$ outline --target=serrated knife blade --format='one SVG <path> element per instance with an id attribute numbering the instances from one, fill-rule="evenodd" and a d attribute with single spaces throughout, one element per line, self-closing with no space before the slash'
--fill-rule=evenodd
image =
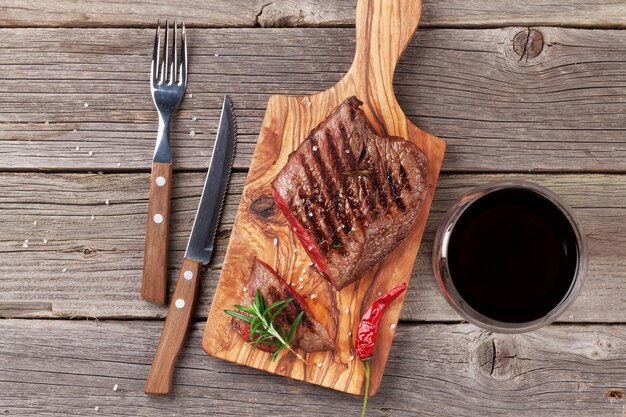
<path id="1" fill-rule="evenodd" d="M 236 122 L 231 100 L 227 94 L 224 99 L 216 140 L 208 172 L 192 230 L 185 254 L 186 258 L 196 260 L 206 265 L 211 259 L 215 237 L 230 175 L 236 143 Z"/>
<path id="2" fill-rule="evenodd" d="M 188 244 L 160 338 L 144 390 L 146 394 L 167 394 L 171 392 L 174 367 L 178 356 L 184 344 L 185 337 L 191 320 L 201 271 L 201 265 L 209 263 L 213 250 L 213 246 L 234 157 L 236 136 L 236 123 L 232 103 L 229 97 L 225 96 L 217 135 L 209 168 Z"/>

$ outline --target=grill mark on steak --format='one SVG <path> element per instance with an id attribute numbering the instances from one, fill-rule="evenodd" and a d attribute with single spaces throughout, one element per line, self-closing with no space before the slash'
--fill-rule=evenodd
<path id="1" fill-rule="evenodd" d="M 410 193 L 413 189 L 413 188 L 408 179 L 407 171 L 402 163 L 403 162 L 400 162 L 399 167 L 399 171 L 401 179 L 401 186 L 402 188 L 406 188 Z"/>
<path id="2" fill-rule="evenodd" d="M 330 163 L 333 168 L 331 172 L 334 178 L 338 179 L 343 194 L 334 198 L 339 202 L 347 201 L 351 208 L 353 200 L 351 189 L 348 183 L 349 179 L 344 174 L 345 170 L 348 169 L 344 163 L 345 162 L 340 156 L 331 132 L 328 128 L 324 133 L 328 148 L 328 155 L 330 159 Z M 334 212 L 334 216 L 338 224 L 336 231 L 337 239 L 332 241 L 332 246 L 326 249 L 326 255 L 332 249 L 339 249 L 341 253 L 345 252 L 343 239 L 339 236 L 343 230 L 346 236 L 350 229 L 346 220 L 351 217 L 351 213 L 347 212 L 346 204 L 339 204 L 340 210 Z M 329 211 L 326 203 L 324 209 Z M 353 213 L 354 208 L 351 209 Z"/>
<path id="3" fill-rule="evenodd" d="M 328 169 L 329 177 L 332 178 L 335 191 L 339 191 L 339 196 L 334 197 L 339 205 L 339 210 L 336 214 L 338 218 L 345 219 L 352 217 L 357 206 L 354 194 L 348 182 L 350 180 L 343 174 L 347 169 L 335 146 L 335 140 L 331 131 L 327 129 L 323 132 L 327 145 L 323 154 L 321 147 L 319 150 L 319 163 L 327 165 Z"/>
<path id="4" fill-rule="evenodd" d="M 371 176 L 364 176 L 363 179 L 364 186 L 366 189 L 366 197 L 369 208 L 369 212 L 372 214 L 368 217 L 376 217 L 379 212 L 378 208 L 377 199 L 381 202 L 380 193 L 380 185 L 376 174 Z M 386 206 L 386 202 L 383 197 L 382 201 Z M 368 165 L 372 166 L 371 164 Z"/>
<path id="5" fill-rule="evenodd" d="M 338 220 L 330 214 L 333 212 L 323 205 L 329 202 L 334 202 L 335 209 L 337 209 L 337 199 L 332 199 L 327 195 L 325 187 L 321 186 L 314 177 L 312 168 L 308 163 L 303 155 L 299 155 L 303 170 L 307 179 L 307 183 L 313 185 L 312 190 L 314 198 L 312 200 L 313 204 L 318 203 L 319 205 L 319 210 L 313 210 L 313 206 L 310 201 L 305 200 L 306 203 L 305 212 L 311 211 L 314 213 L 314 217 L 317 218 L 316 212 L 320 213 L 326 226 L 326 232 L 323 243 L 318 240 L 318 244 L 323 245 L 324 243 L 328 244 L 337 240 L 343 244 L 340 239 L 336 239 L 337 234 L 336 232 L 339 228 Z"/>
<path id="6" fill-rule="evenodd" d="M 349 171 L 349 167 L 346 167 L 343 160 L 339 158 L 337 150 L 335 146 L 334 139 L 330 130 L 325 130 L 324 132 L 328 147 L 328 152 L 333 176 L 338 179 L 338 182 L 342 186 L 343 195 L 348 198 L 349 189 L 348 178 L 343 173 Z"/>
<path id="7" fill-rule="evenodd" d="M 388 206 L 389 198 L 387 191 L 380 181 L 378 175 L 373 175 L 369 178 L 371 182 L 374 192 L 369 192 L 367 196 L 368 202 L 371 208 L 373 216 L 376 217 L 379 212 L 378 207 L 379 205 L 382 209 L 383 214 L 388 210 Z M 375 171 L 375 170 L 382 171 L 382 165 L 378 169 L 370 157 L 367 157 L 367 165 L 370 170 Z M 376 193 L 376 196 L 372 195 Z"/>
<path id="8" fill-rule="evenodd" d="M 308 163 L 302 154 L 302 164 L 304 168 L 309 169 L 312 176 L 315 169 L 319 174 L 322 181 L 311 180 L 311 184 L 320 185 L 315 189 L 322 189 L 323 197 L 319 201 L 320 209 L 333 227 L 332 234 L 333 238 L 330 242 L 337 242 L 343 245 L 342 237 L 347 239 L 347 231 L 344 229 L 346 236 L 341 236 L 341 226 L 349 217 L 343 204 L 342 199 L 329 195 L 328 190 L 329 177 L 336 184 L 336 179 L 326 168 L 321 155 L 321 150 L 316 151 L 310 151 L 309 154 L 313 154 L 311 160 L 313 167 Z M 333 207 L 328 207 L 330 203 Z"/>
<path id="9" fill-rule="evenodd" d="M 393 200 L 396 205 L 401 211 L 405 211 L 406 207 L 401 197 L 401 190 L 396 182 L 396 180 L 393 174 L 393 170 L 389 170 L 386 166 L 385 175 L 386 179 L 392 193 Z"/>
<path id="10" fill-rule="evenodd" d="M 364 112 L 359 108 L 362 104 L 356 97 L 347 99 L 310 133 L 304 142 L 289 157 L 287 164 L 272 182 L 273 194 L 279 208 L 287 217 L 297 236 L 309 248 L 307 252 L 331 281 L 335 288 L 340 289 L 363 276 L 370 268 L 378 263 L 406 237 L 417 217 L 428 190 L 426 178 L 427 172 L 427 161 L 422 151 L 412 143 L 400 137 L 381 137 L 369 126 Z M 314 220 L 306 214 L 313 210 L 316 215 Z"/>
<path id="11" fill-rule="evenodd" d="M 314 210 L 309 199 L 304 194 L 304 190 L 300 189 L 298 191 L 298 195 L 303 207 L 303 211 L 299 219 L 301 223 L 309 225 L 308 230 L 312 231 L 318 246 L 323 247 L 327 246 L 328 233 L 322 226 L 315 209 Z"/>

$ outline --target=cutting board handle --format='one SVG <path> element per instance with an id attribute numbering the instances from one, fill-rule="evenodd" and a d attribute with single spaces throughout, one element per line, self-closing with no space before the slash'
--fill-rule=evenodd
<path id="1" fill-rule="evenodd" d="M 378 103 L 390 100 L 395 104 L 395 97 L 393 91 L 393 80 L 395 68 L 402 54 L 412 38 L 418 26 L 421 14 L 421 0 L 359 0 L 356 13 L 356 49 L 355 58 L 347 78 L 356 83 L 357 91 L 360 95 L 367 95 L 378 94 Z"/>

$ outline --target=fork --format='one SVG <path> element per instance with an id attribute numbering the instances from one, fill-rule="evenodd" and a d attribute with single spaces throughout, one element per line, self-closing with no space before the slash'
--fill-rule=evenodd
<path id="1" fill-rule="evenodd" d="M 158 135 L 151 170 L 151 176 L 142 279 L 141 288 L 141 298 L 159 304 L 165 304 L 167 291 L 167 259 L 172 171 L 172 159 L 169 136 L 171 119 L 183 99 L 187 81 L 187 48 L 184 21 L 182 24 L 180 52 L 176 40 L 178 28 L 174 21 L 173 41 L 170 49 L 168 34 L 171 26 L 166 22 L 163 51 L 161 56 L 160 22 L 158 22 L 155 36 L 151 68 L 151 94 L 159 115 Z M 180 54 L 180 63 L 177 62 Z"/>

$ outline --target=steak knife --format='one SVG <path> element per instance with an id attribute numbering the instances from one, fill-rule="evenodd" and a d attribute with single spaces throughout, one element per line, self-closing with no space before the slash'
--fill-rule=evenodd
<path id="1" fill-rule="evenodd" d="M 209 168 L 192 230 L 158 345 L 144 390 L 146 394 L 167 394 L 171 392 L 173 373 L 176 360 L 182 348 L 192 315 L 202 265 L 207 265 L 212 256 L 215 238 L 222 206 L 226 191 L 235 150 L 236 132 L 236 125 L 231 99 L 225 96 L 216 140 Z"/>

